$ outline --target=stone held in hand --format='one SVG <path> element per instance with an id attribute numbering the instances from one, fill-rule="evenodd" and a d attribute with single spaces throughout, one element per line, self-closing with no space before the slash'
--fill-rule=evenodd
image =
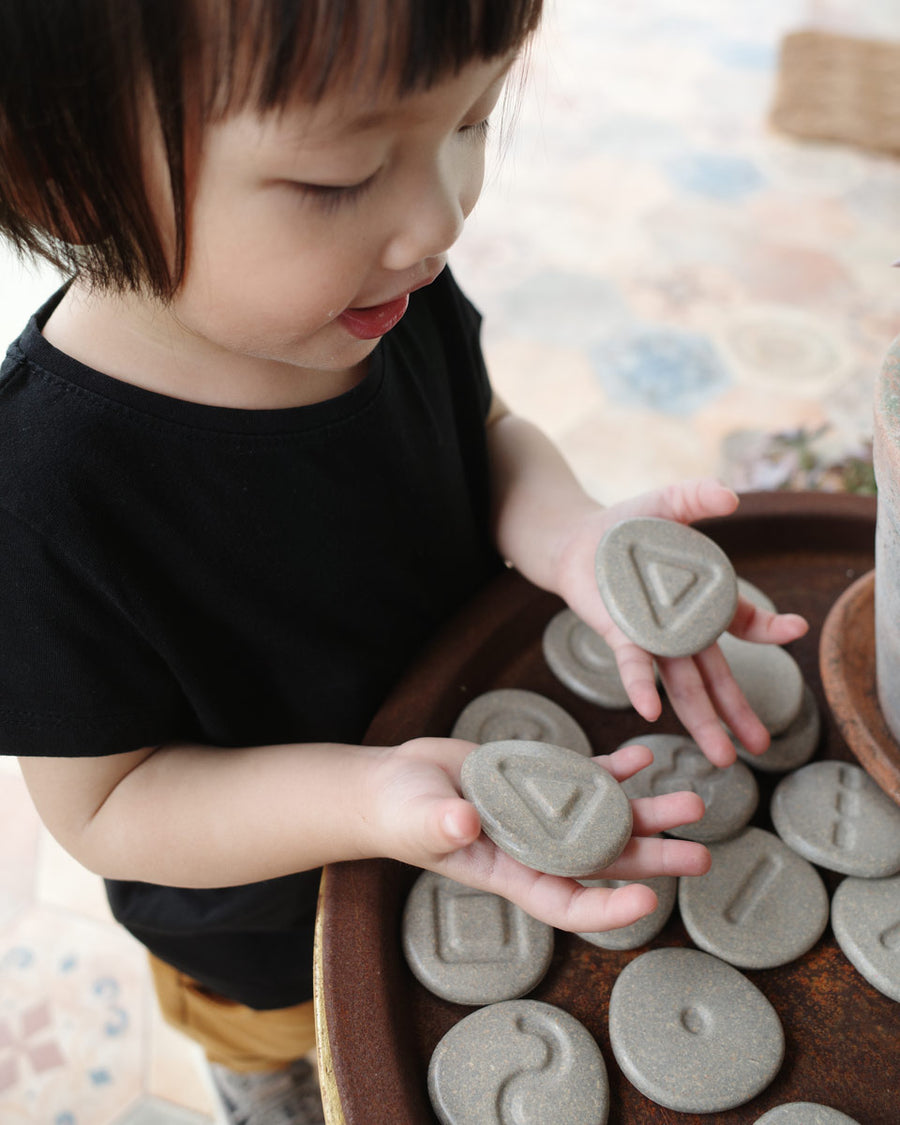
<path id="1" fill-rule="evenodd" d="M 480 815 L 484 832 L 497 846 L 523 864 L 541 872 L 570 877 L 588 877 L 609 865 L 622 852 L 632 833 L 631 805 L 620 784 L 601 765 L 571 750 L 546 743 L 508 740 L 483 744 L 470 752 L 461 769 L 461 786 L 464 797 L 474 805 Z"/>
<path id="2" fill-rule="evenodd" d="M 606 608 L 618 627 L 636 644 L 658 657 L 690 656 L 712 645 L 733 620 L 739 595 L 736 574 L 727 556 L 717 544 L 697 530 L 674 521 L 650 517 L 637 517 L 620 521 L 608 530 L 598 545 L 595 561 L 596 580 Z"/>

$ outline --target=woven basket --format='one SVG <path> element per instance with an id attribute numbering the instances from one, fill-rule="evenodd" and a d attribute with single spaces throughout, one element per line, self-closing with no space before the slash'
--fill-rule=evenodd
<path id="1" fill-rule="evenodd" d="M 841 142 L 880 152 L 900 154 L 900 43 L 869 40 L 811 30 L 792 33 L 785 37 L 781 50 L 778 81 L 769 121 L 777 130 L 801 138 Z"/>

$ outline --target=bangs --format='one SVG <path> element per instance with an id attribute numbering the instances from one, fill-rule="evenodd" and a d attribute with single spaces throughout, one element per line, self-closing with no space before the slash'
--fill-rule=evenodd
<path id="1" fill-rule="evenodd" d="M 188 207 L 186 170 L 205 124 L 240 109 L 277 110 L 296 100 L 314 103 L 330 93 L 402 95 L 428 88 L 471 63 L 511 54 L 524 46 L 540 20 L 542 0 L 8 0 L 0 5 L 0 231 L 22 255 L 40 256 L 102 288 L 147 289 L 164 300 L 175 291 L 185 267 Z M 174 248 L 170 254 L 156 228 L 144 178 L 142 138 L 148 105 L 153 110 L 164 150 L 174 214 Z"/>
<path id="2" fill-rule="evenodd" d="M 523 45 L 540 22 L 542 0 L 225 0 L 200 2 L 198 13 L 205 56 L 199 68 L 204 80 L 208 116 L 215 117 L 250 104 L 263 111 L 285 106 L 292 98 L 314 103 L 333 90 L 372 94 L 386 92 L 400 96 L 429 87 L 473 61 L 490 59 L 515 51 Z"/>

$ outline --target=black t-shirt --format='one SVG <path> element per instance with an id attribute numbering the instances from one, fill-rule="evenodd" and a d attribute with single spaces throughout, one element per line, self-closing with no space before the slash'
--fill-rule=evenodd
<path id="1" fill-rule="evenodd" d="M 0 374 L 0 752 L 14 755 L 94 756 L 180 740 L 225 747 L 325 740 L 359 743 L 385 695 L 433 632 L 502 566 L 489 535 L 489 480 L 484 425 L 491 394 L 478 343 L 479 317 L 446 270 L 433 285 L 412 295 L 407 315 L 374 351 L 365 380 L 335 400 L 293 409 L 248 411 L 186 403 L 111 379 L 54 350 L 39 332 L 59 297 L 41 310 L 10 349 Z M 259 1008 L 291 1005 L 310 995 L 312 932 L 318 871 L 235 888 L 194 891 L 115 881 L 106 884 L 115 915 L 153 952 L 225 996 Z"/>

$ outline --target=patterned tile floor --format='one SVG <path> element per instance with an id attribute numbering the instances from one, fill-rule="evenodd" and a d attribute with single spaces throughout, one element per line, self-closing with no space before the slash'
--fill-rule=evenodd
<path id="1" fill-rule="evenodd" d="M 844 31 L 900 33 L 890 0 L 870 0 L 864 19 L 853 0 L 761 0 L 743 5 L 724 0 L 554 0 L 513 128 L 501 136 L 504 157 L 492 167 L 486 192 L 454 257 L 456 272 L 486 315 L 485 344 L 496 385 L 508 402 L 549 429 L 593 493 L 606 502 L 683 476 L 717 472 L 744 488 L 777 485 L 785 479 L 785 459 L 771 458 L 767 435 L 781 433 L 790 452 L 807 433 L 821 457 L 835 462 L 864 448 L 870 434 L 871 380 L 889 341 L 900 331 L 900 274 L 889 267 L 900 254 L 900 164 L 880 156 L 776 136 L 767 125 L 781 35 L 815 15 Z M 197 1125 L 217 1118 L 197 1051 L 160 1023 L 140 948 L 111 922 L 99 883 L 65 855 L 38 823 L 14 762 L 0 759 L 0 1120 L 6 1125 Z M 9 340 L 55 282 L 46 272 L 26 271 L 0 256 L 0 333 Z"/>

